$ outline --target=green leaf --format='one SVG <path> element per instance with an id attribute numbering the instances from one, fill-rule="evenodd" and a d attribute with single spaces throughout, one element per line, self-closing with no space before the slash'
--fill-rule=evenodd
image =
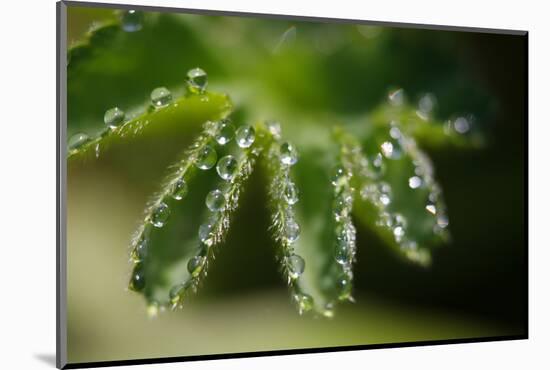
<path id="1" fill-rule="evenodd" d="M 203 95 L 194 95 L 184 96 L 163 107 L 153 108 L 149 103 L 142 108 L 142 112 L 131 115 L 126 122 L 114 127 L 105 127 L 97 136 L 86 141 L 75 147 L 69 147 L 68 156 L 69 160 L 99 155 L 113 146 L 131 143 L 136 137 L 143 136 L 149 139 L 156 137 L 164 137 L 169 136 L 182 137 L 188 134 L 195 127 L 208 120 L 217 120 L 227 116 L 231 110 L 231 102 L 226 94 L 207 93 Z"/>
<path id="2" fill-rule="evenodd" d="M 261 134 L 249 147 L 241 148 L 233 143 L 216 145 L 222 123 L 227 121 L 206 123 L 202 134 L 194 142 L 186 153 L 173 167 L 172 173 L 168 176 L 160 190 L 151 200 L 146 208 L 142 221 L 136 232 L 131 245 L 131 255 L 134 266 L 129 285 L 130 289 L 143 293 L 154 313 L 158 307 L 181 307 L 189 294 L 196 291 L 207 273 L 209 265 L 214 257 L 215 248 L 223 243 L 229 229 L 233 213 L 237 210 L 240 196 L 255 166 L 256 160 L 264 146 Z M 229 158 L 230 155 L 235 164 L 228 172 L 222 172 L 218 158 Z"/>
<path id="3" fill-rule="evenodd" d="M 196 36 L 177 16 L 165 13 L 144 13 L 142 29 L 135 32 L 124 32 L 119 16 L 95 25 L 86 35 L 84 39 L 74 44 L 68 51 L 67 82 L 68 92 L 68 121 L 69 135 L 81 131 L 92 133 L 101 130 L 103 115 L 106 110 L 117 106 L 130 113 L 139 112 L 144 105 L 148 104 L 147 92 L 159 86 L 166 86 L 175 94 L 181 94 L 185 89 L 186 74 L 188 70 L 199 65 L 216 76 L 221 72 L 220 65 L 210 57 L 206 49 L 201 45 Z M 173 47 L 173 45 L 185 45 L 185 47 Z"/>

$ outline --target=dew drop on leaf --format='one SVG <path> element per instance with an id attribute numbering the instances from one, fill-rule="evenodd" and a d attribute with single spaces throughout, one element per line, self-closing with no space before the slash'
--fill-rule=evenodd
<path id="1" fill-rule="evenodd" d="M 114 128 L 120 125 L 124 120 L 125 116 L 125 112 L 117 107 L 115 107 L 106 111 L 104 115 L 104 123 L 111 128 Z"/>
<path id="2" fill-rule="evenodd" d="M 404 102 L 404 93 L 403 89 L 396 89 L 398 90 L 391 91 L 388 95 L 388 100 L 391 105 L 396 106 L 401 106 Z"/>
<path id="3" fill-rule="evenodd" d="M 335 252 L 335 258 L 336 262 L 342 265 L 348 265 L 350 262 L 351 258 L 351 254 L 349 248 L 348 249 L 348 244 L 342 241 L 342 238 L 338 238 Z"/>
<path id="4" fill-rule="evenodd" d="M 299 192 L 297 186 L 292 181 L 288 181 L 285 186 L 284 195 L 284 197 L 286 201 L 289 205 L 293 205 L 297 203 L 299 199 Z"/>
<path id="5" fill-rule="evenodd" d="M 345 273 L 338 278 L 337 286 L 339 293 L 338 299 L 341 300 L 345 300 L 350 299 L 351 295 L 352 288 L 351 279 Z"/>
<path id="6" fill-rule="evenodd" d="M 235 135 L 235 130 L 234 126 L 230 123 L 230 121 L 226 119 L 224 119 L 219 122 L 217 130 L 215 137 L 215 139 L 219 145 L 224 145 L 231 141 Z"/>
<path id="7" fill-rule="evenodd" d="M 313 308 L 313 299 L 310 295 L 306 294 L 299 293 L 293 296 L 296 303 L 298 306 L 299 313 L 302 314 L 309 311 Z"/>
<path id="8" fill-rule="evenodd" d="M 292 219 L 289 219 L 286 223 L 285 232 L 285 236 L 288 242 L 291 243 L 295 242 L 299 237 L 300 233 L 300 227 L 296 221 Z"/>
<path id="9" fill-rule="evenodd" d="M 216 189 L 207 194 L 206 199 L 206 205 L 210 211 L 214 212 L 218 212 L 223 210 L 226 202 L 224 194 L 220 191 L 220 190 Z"/>
<path id="10" fill-rule="evenodd" d="M 182 304 L 183 301 L 188 289 L 191 285 L 191 281 L 187 281 L 187 282 L 180 284 L 178 284 L 174 286 L 170 289 L 169 294 L 170 303 L 175 307 Z"/>
<path id="11" fill-rule="evenodd" d="M 430 202 L 425 207 L 427 211 L 433 215 L 436 215 L 436 209 L 437 211 L 435 204 L 434 204 Z"/>
<path id="12" fill-rule="evenodd" d="M 412 176 L 414 177 L 410 177 L 408 181 L 409 187 L 412 189 L 416 189 L 422 186 L 422 180 L 421 178 L 417 176 Z"/>
<path id="13" fill-rule="evenodd" d="M 213 235 L 212 233 L 213 231 L 214 223 L 210 220 L 208 220 L 199 227 L 199 240 L 203 243 L 207 245 L 211 245 L 211 239 Z"/>
<path id="14" fill-rule="evenodd" d="M 172 95 L 170 91 L 165 87 L 158 87 L 158 88 L 153 89 L 150 96 L 152 105 L 155 107 L 162 107 L 168 105 L 172 100 Z"/>
<path id="15" fill-rule="evenodd" d="M 294 145 L 290 143 L 286 142 L 281 145 L 280 150 L 280 156 L 282 164 L 286 165 L 291 166 L 297 163 L 298 158 L 298 154 L 296 149 Z"/>
<path id="16" fill-rule="evenodd" d="M 402 149 L 401 145 L 398 140 L 390 140 L 383 142 L 380 147 L 382 153 L 386 158 L 391 159 L 397 159 L 401 158 L 402 154 Z"/>
<path id="17" fill-rule="evenodd" d="M 73 150 L 79 148 L 91 140 L 89 136 L 87 134 L 83 133 L 79 133 L 72 135 L 68 142 L 68 147 Z"/>
<path id="18" fill-rule="evenodd" d="M 214 148 L 213 149 L 210 145 L 206 145 L 205 147 L 199 150 L 195 164 L 198 168 L 203 170 L 207 170 L 211 168 L 216 164 L 217 158 L 217 154 Z"/>
<path id="19" fill-rule="evenodd" d="M 155 227 L 159 228 L 163 227 L 168 218 L 170 214 L 170 210 L 168 206 L 164 203 L 160 203 L 154 210 L 151 218 L 151 222 Z"/>
<path id="20" fill-rule="evenodd" d="M 297 278 L 304 272 L 305 266 L 305 262 L 302 257 L 296 254 L 293 254 L 287 258 L 287 264 L 289 275 L 292 279 L 296 279 Z"/>
<path id="21" fill-rule="evenodd" d="M 331 183 L 335 186 L 342 186 L 346 180 L 347 174 L 346 170 L 341 166 L 338 166 L 335 170 L 332 179 Z"/>
<path id="22" fill-rule="evenodd" d="M 193 277 L 197 277 L 199 275 L 203 268 L 206 260 L 204 257 L 198 256 L 193 256 L 188 262 L 187 267 L 188 271 Z"/>
<path id="23" fill-rule="evenodd" d="M 129 288 L 134 291 L 138 292 L 142 291 L 145 287 L 145 280 L 143 264 L 141 263 L 137 263 L 139 264 L 136 264 L 132 272 L 131 280 L 130 281 Z"/>
<path id="24" fill-rule="evenodd" d="M 372 169 L 372 176 L 377 179 L 384 175 L 384 174 L 386 170 L 386 166 L 384 162 L 384 160 L 381 153 L 377 153 L 371 160 L 372 166 L 371 171 Z"/>
<path id="25" fill-rule="evenodd" d="M 236 138 L 238 146 L 242 148 L 247 148 L 251 146 L 254 142 L 255 140 L 255 131 L 253 127 L 246 125 L 245 125 L 238 128 L 236 134 Z"/>
<path id="26" fill-rule="evenodd" d="M 460 134 L 466 134 L 470 129 L 470 122 L 464 117 L 458 117 L 454 122 L 453 124 L 454 130 Z"/>
<path id="27" fill-rule="evenodd" d="M 145 258 L 147 254 L 147 246 L 148 242 L 146 238 L 142 237 L 136 245 L 133 250 L 131 254 L 131 257 L 134 262 L 142 262 Z"/>
<path id="28" fill-rule="evenodd" d="M 188 71 L 187 76 L 188 80 L 187 81 L 188 87 L 190 92 L 196 94 L 202 94 L 206 89 L 208 82 L 208 77 L 206 72 L 200 68 L 195 68 Z"/>
<path id="29" fill-rule="evenodd" d="M 176 200 L 180 200 L 184 198 L 187 194 L 188 190 L 188 188 L 187 184 L 183 178 L 179 178 L 174 184 L 171 193 L 172 191 L 172 198 Z"/>
<path id="30" fill-rule="evenodd" d="M 228 155 L 221 158 L 218 162 L 216 168 L 218 174 L 223 180 L 230 181 L 234 178 L 238 168 L 238 162 L 232 155 Z"/>
<path id="31" fill-rule="evenodd" d="M 121 17 L 122 25 L 122 29 L 127 32 L 135 32 L 141 30 L 143 26 L 143 19 L 144 17 L 142 12 L 134 10 L 128 10 L 123 12 Z"/>

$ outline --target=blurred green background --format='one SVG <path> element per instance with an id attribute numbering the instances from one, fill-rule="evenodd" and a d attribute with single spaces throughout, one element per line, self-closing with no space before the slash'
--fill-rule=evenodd
<path id="1" fill-rule="evenodd" d="M 336 122 L 356 122 L 384 101 L 391 88 L 402 87 L 413 104 L 426 91 L 437 96 L 436 118 L 443 119 L 474 113 L 476 128 L 485 135 L 485 147 L 473 149 L 427 146 L 447 201 L 452 239 L 448 246 L 434 250 L 433 265 L 428 270 L 405 262 L 394 255 L 375 234 L 358 224 L 358 261 L 355 268 L 355 304 L 343 304 L 331 320 L 298 315 L 290 300 L 274 259 L 274 246 L 267 231 L 269 221 L 262 177 L 253 174 L 230 230 L 227 242 L 220 248 L 201 291 L 180 311 L 163 313 L 156 318 L 148 318 L 143 297 L 125 290 L 129 279 L 128 244 L 148 197 L 157 189 L 167 167 L 200 129 L 192 126 L 175 138 L 169 133 L 134 149 L 124 156 L 110 155 L 68 166 L 68 361 L 80 362 L 317 347 L 526 334 L 527 301 L 525 221 L 526 36 L 484 33 L 440 31 L 290 20 L 155 13 L 145 14 L 141 31 L 124 33 L 106 29 L 91 36 L 94 48 L 78 47 L 90 27 L 118 19 L 114 10 L 70 6 L 68 13 L 68 40 L 73 49 L 68 60 L 68 133 L 94 134 L 103 128 L 103 112 L 116 104 L 128 111 L 143 105 L 152 89 L 163 84 L 176 93 L 183 91 L 186 71 L 198 65 L 209 73 L 209 90 L 229 93 L 235 106 L 235 120 L 280 119 L 285 133 L 298 138 L 302 121 L 325 128 Z"/>

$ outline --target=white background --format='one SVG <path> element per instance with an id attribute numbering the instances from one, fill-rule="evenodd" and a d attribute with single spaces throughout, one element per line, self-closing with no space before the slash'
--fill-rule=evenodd
<path id="1" fill-rule="evenodd" d="M 55 88 L 55 4 L 54 0 L 22 1 L 3 1 L 0 22 L 1 79 L 0 148 L 1 171 L 0 302 L 0 367 L 6 369 L 53 368 L 55 349 Z M 549 368 L 549 317 L 550 313 L 548 265 L 550 261 L 547 219 L 549 181 L 548 146 L 550 109 L 548 101 L 550 57 L 548 14 L 543 1 L 474 1 L 466 0 L 447 2 L 439 0 L 319 1 L 280 0 L 268 2 L 240 0 L 222 1 L 148 0 L 127 0 L 136 4 L 299 15 L 480 27 L 521 29 L 529 31 L 529 257 L 530 300 L 529 305 L 529 340 L 491 343 L 454 345 L 256 358 L 130 367 L 134 369 L 144 368 L 169 369 L 185 367 L 189 369 L 209 369 L 306 368 L 310 367 L 364 369 L 404 368 L 408 369 L 488 369 Z M 32 230 L 28 229 L 29 219 L 35 224 Z"/>

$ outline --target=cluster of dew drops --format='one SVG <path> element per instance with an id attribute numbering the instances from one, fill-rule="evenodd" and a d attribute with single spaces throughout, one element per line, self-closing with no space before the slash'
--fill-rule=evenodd
<path id="1" fill-rule="evenodd" d="M 99 133 L 99 137 L 102 137 L 119 128 L 126 121 L 126 115 L 124 111 L 116 106 L 107 110 L 104 115 L 104 122 L 107 127 Z M 122 12 L 120 16 L 121 28 L 126 32 L 135 32 L 142 29 L 144 16 L 142 12 L 134 10 L 127 10 Z M 71 137 L 68 141 L 68 147 L 69 151 L 76 151 L 94 139 L 84 132 L 78 132 L 71 136 Z M 96 147 L 96 156 L 99 156 L 99 143 Z M 169 96 L 167 99 L 171 100 L 171 94 L 165 89 Z"/>
<path id="2" fill-rule="evenodd" d="M 418 147 L 415 140 L 402 132 L 398 121 L 390 121 L 389 137 L 381 143 L 379 152 L 363 164 L 367 177 L 376 180 L 380 179 L 385 172 L 386 160 L 400 160 L 405 152 L 414 165 L 414 172 L 408 179 L 408 187 L 413 190 L 422 189 L 428 189 L 429 193 L 426 201 L 425 210 L 434 217 L 433 233 L 444 236 L 449 223 L 441 190 L 433 176 L 433 166 L 430 160 Z M 379 210 L 378 226 L 390 229 L 395 241 L 414 258 L 425 258 L 419 252 L 417 242 L 407 237 L 407 220 L 401 213 L 389 211 L 389 206 L 392 201 L 392 187 L 384 181 L 377 181 L 366 184 L 360 191 L 360 195 L 363 199 L 371 201 Z M 473 118 L 461 116 L 453 120 L 445 121 L 444 132 L 448 135 L 466 135 L 472 127 Z M 429 121 L 431 115 L 436 102 L 433 94 L 427 93 L 419 99 L 416 115 L 423 121 Z M 402 106 L 404 99 L 404 93 L 401 88 L 388 94 L 388 103 L 395 107 Z"/>
<path id="3" fill-rule="evenodd" d="M 284 245 L 284 265 L 286 269 L 288 280 L 288 284 L 294 289 L 293 300 L 297 305 L 300 313 L 308 311 L 313 308 L 313 298 L 309 295 L 302 292 L 296 284 L 297 279 L 305 272 L 305 260 L 299 255 L 294 252 L 294 245 L 299 238 L 301 232 L 301 228 L 295 217 L 294 207 L 299 202 L 299 191 L 297 186 L 291 177 L 290 172 L 291 168 L 297 163 L 299 158 L 298 151 L 294 144 L 288 142 L 284 142 L 279 145 L 277 160 L 280 167 L 276 172 L 279 179 L 275 182 L 281 185 L 282 193 L 276 192 L 283 202 L 274 201 L 282 206 L 279 211 L 283 217 L 283 220 L 281 240 Z M 269 131 L 277 141 L 280 137 L 280 125 L 276 122 L 268 122 L 267 125 Z"/>
<path id="4" fill-rule="evenodd" d="M 208 249 L 213 243 L 212 235 L 215 224 L 219 221 L 220 213 L 225 209 L 227 201 L 227 188 L 215 188 L 206 195 L 205 205 L 212 214 L 207 221 L 199 227 L 198 236 L 201 243 L 197 255 L 190 258 L 187 264 L 187 268 L 191 276 L 190 280 L 176 285 L 170 290 L 169 297 L 173 307 L 179 306 L 182 302 L 184 294 L 193 284 L 193 280 L 199 276 L 205 265 Z M 239 168 L 238 160 L 232 155 L 225 155 L 219 159 L 215 147 L 208 142 L 203 145 L 198 144 L 196 154 L 192 156 L 193 164 L 196 168 L 205 171 L 215 168 L 218 175 L 224 182 L 231 183 L 235 177 Z M 248 125 L 241 125 L 236 130 L 229 119 L 223 119 L 218 122 L 208 122 L 207 124 L 214 131 L 213 138 L 218 145 L 225 146 L 234 139 L 239 148 L 244 149 L 251 147 L 255 140 L 255 129 Z M 130 289 L 141 292 L 145 287 L 145 281 L 143 267 L 143 258 L 146 254 L 147 238 L 147 232 L 144 231 L 132 254 L 132 258 L 136 264 L 130 282 Z M 147 224 L 145 228 L 152 226 L 158 228 L 163 228 L 170 216 L 170 209 L 166 202 L 161 200 L 154 208 L 146 220 Z M 207 75 L 201 68 L 195 68 L 188 72 L 187 86 L 190 92 L 196 94 L 203 94 L 207 86 Z M 172 100 L 171 92 L 166 87 L 158 87 L 151 92 L 151 105 L 156 109 L 160 109 L 170 104 Z M 169 196 L 176 201 L 182 200 L 188 193 L 187 183 L 182 175 L 173 182 L 169 191 Z"/>

